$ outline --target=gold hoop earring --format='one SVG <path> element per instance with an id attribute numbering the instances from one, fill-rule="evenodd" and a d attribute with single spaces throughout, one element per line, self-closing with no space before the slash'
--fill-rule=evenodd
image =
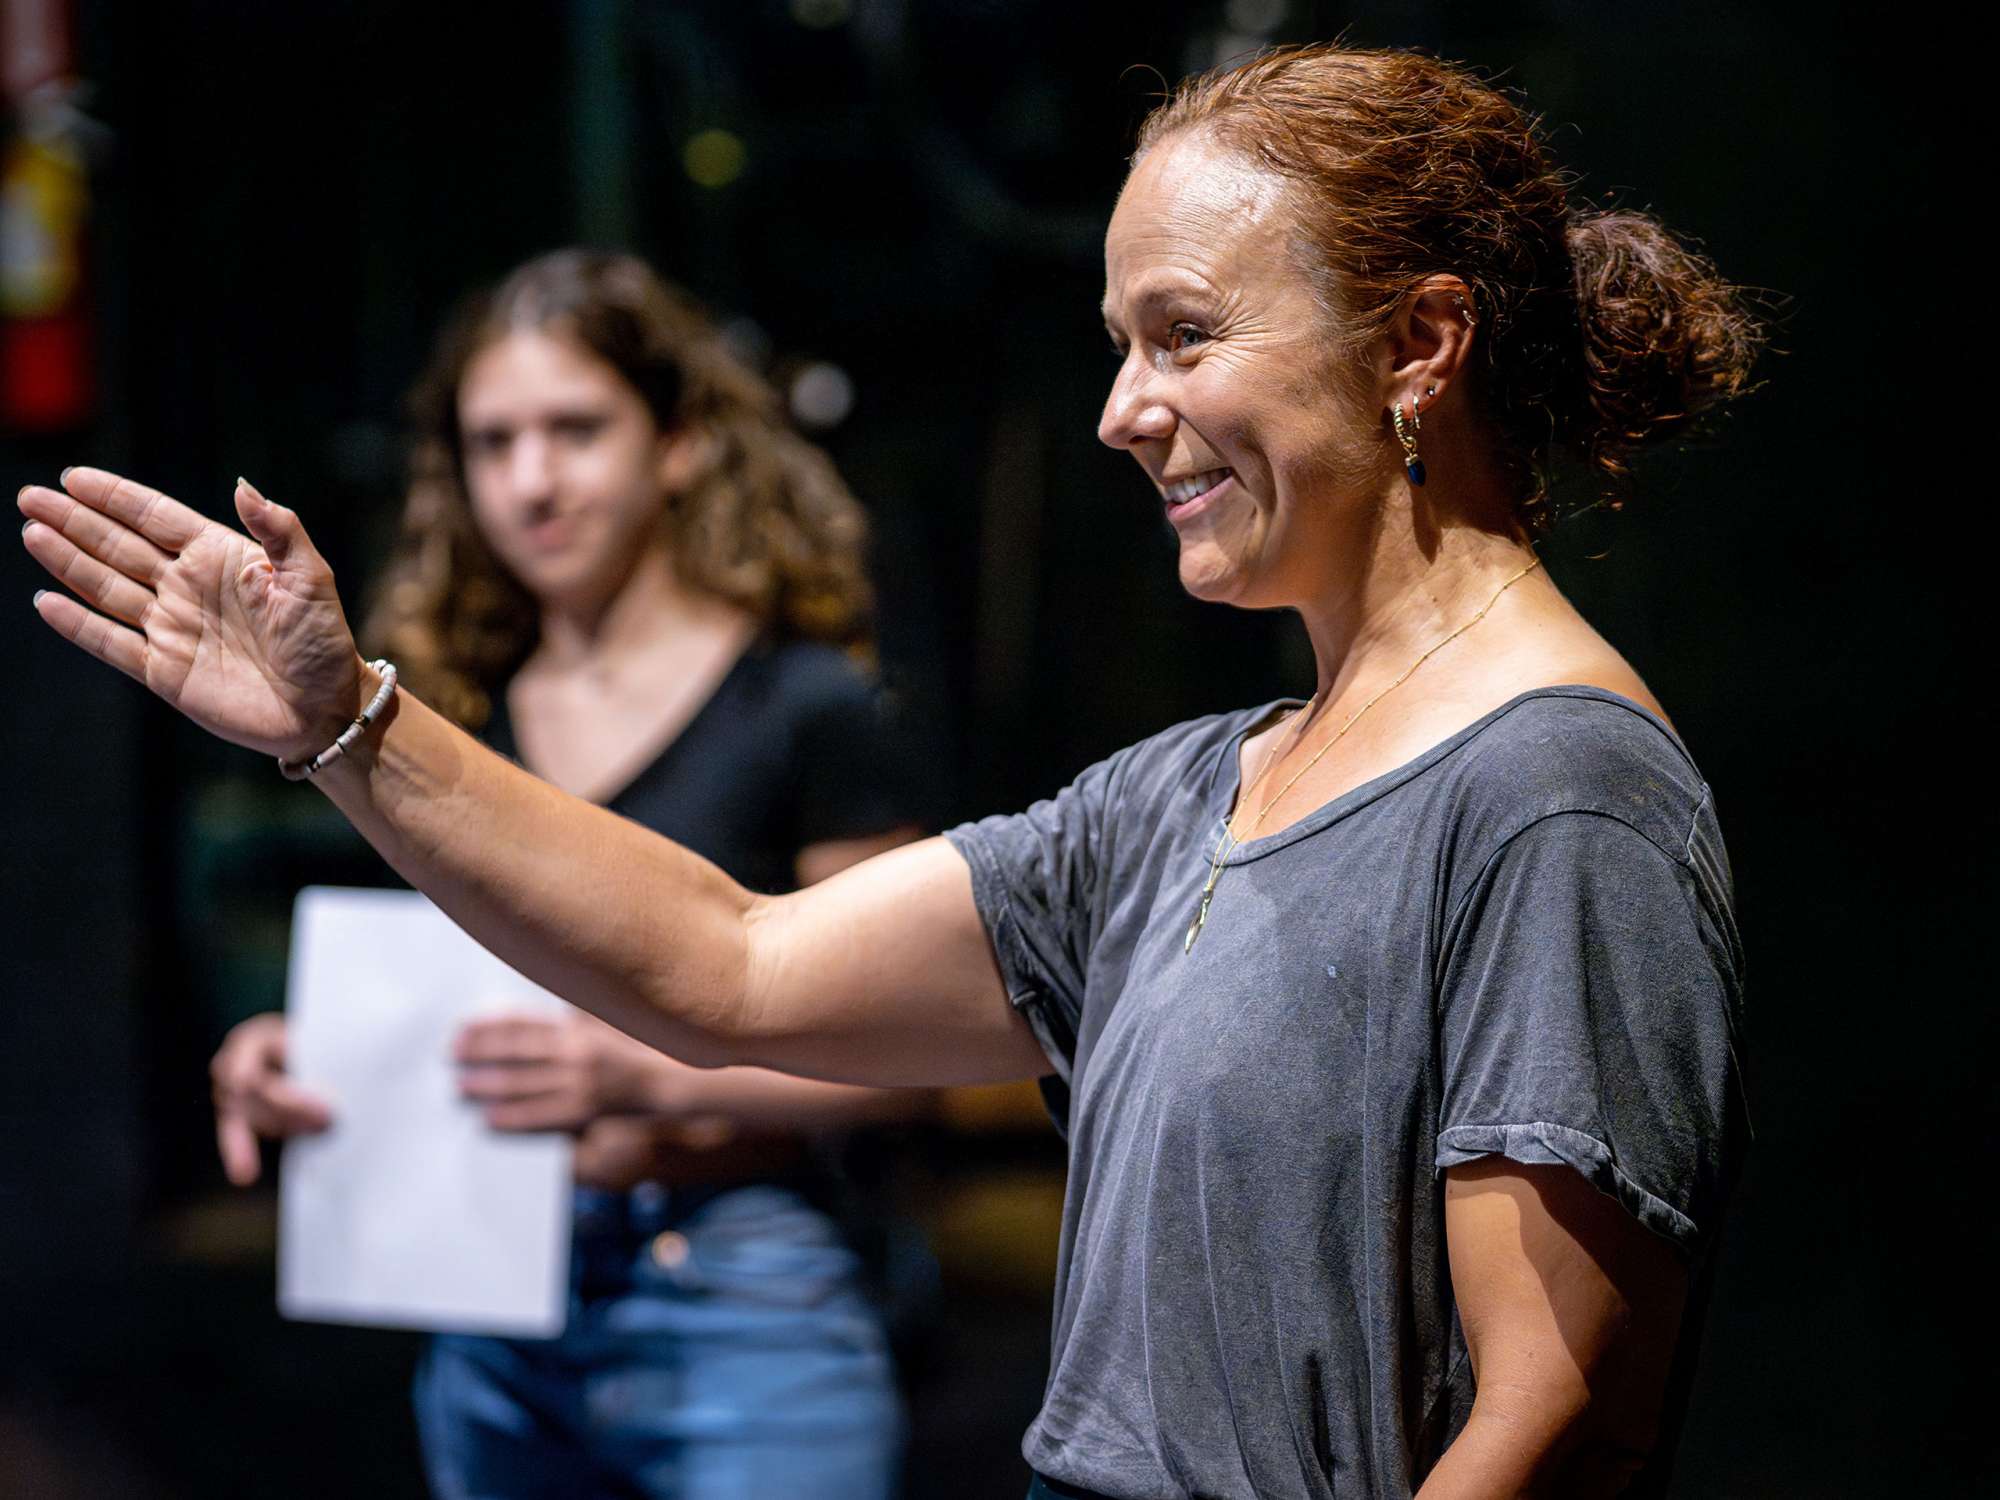
<path id="1" fill-rule="evenodd" d="M 1391 405 L 1392 422 L 1396 436 L 1403 449 L 1405 473 L 1411 485 L 1421 487 L 1426 483 L 1426 469 L 1419 452 L 1416 434 L 1420 429 L 1420 399 L 1413 396 L 1407 426 L 1400 399 Z"/>

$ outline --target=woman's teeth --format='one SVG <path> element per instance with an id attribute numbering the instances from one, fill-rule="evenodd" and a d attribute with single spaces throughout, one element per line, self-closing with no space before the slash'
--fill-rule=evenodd
<path id="1" fill-rule="evenodd" d="M 1188 477 L 1167 486 L 1163 492 L 1167 505 L 1179 505 L 1193 499 L 1213 488 L 1230 475 L 1232 470 L 1225 468 Z"/>

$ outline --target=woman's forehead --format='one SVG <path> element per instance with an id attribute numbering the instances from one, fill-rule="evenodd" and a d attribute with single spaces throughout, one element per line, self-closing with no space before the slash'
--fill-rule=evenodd
<path id="1" fill-rule="evenodd" d="M 1116 205 L 1106 237 L 1107 306 L 1131 293 L 1178 279 L 1212 280 L 1252 259 L 1265 260 L 1285 247 L 1287 183 L 1237 150 L 1218 144 L 1204 134 L 1187 134 L 1162 142 L 1137 160 Z"/>
<path id="2" fill-rule="evenodd" d="M 578 342 L 550 330 L 524 329 L 510 331 L 482 347 L 467 363 L 459 387 L 459 405 L 465 409 L 519 400 L 529 396 L 546 400 L 575 400 L 602 397 L 626 386 L 617 370 Z"/>
<path id="3" fill-rule="evenodd" d="M 1259 208 L 1284 191 L 1284 180 L 1240 147 L 1221 138 L 1211 129 L 1183 131 L 1157 142 L 1136 159 L 1125 185 L 1128 191 L 1137 185 L 1186 206 L 1191 212 L 1234 213 Z"/>

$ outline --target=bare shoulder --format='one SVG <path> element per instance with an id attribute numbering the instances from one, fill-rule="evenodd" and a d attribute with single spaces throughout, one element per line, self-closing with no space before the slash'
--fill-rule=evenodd
<path id="1" fill-rule="evenodd" d="M 1665 722 L 1670 722 L 1666 711 L 1634 666 L 1553 587 L 1531 600 L 1523 600 L 1523 611 L 1514 628 L 1493 637 L 1482 696 L 1491 699 L 1481 712 L 1490 711 L 1520 694 L 1547 687 L 1570 686 L 1594 687 L 1630 700 Z"/>
<path id="2" fill-rule="evenodd" d="M 1670 722 L 1665 709 L 1635 669 L 1615 649 L 1598 639 L 1598 650 L 1580 650 L 1551 654 L 1544 659 L 1524 664 L 1518 685 L 1506 698 L 1545 687 L 1576 686 L 1597 688 L 1629 700 L 1665 722 Z"/>

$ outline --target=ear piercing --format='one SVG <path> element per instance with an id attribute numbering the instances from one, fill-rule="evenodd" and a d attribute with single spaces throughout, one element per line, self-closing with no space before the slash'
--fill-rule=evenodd
<path id="1" fill-rule="evenodd" d="M 1411 485 L 1421 487 L 1426 481 L 1425 465 L 1420 457 L 1416 435 L 1420 428 L 1420 398 L 1412 396 L 1410 404 L 1410 413 L 1406 423 L 1400 399 L 1393 403 L 1391 409 L 1392 422 L 1396 436 L 1403 449 L 1406 475 Z"/>

